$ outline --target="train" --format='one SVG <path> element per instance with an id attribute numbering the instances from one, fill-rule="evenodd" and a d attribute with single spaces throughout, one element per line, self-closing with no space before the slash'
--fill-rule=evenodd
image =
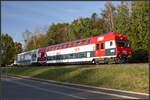
<path id="1" fill-rule="evenodd" d="M 93 37 L 77 40 L 71 41 L 64 43 L 53 45 L 25 52 L 16 55 L 14 62 L 14 65 L 18 66 L 33 65 L 42 65 L 61 64 L 80 64 L 91 63 L 95 64 L 104 63 L 108 64 L 113 63 L 124 63 L 128 61 L 128 57 L 129 59 L 131 56 L 131 49 L 128 38 L 120 33 L 118 32 L 108 32 L 110 33 L 101 34 Z"/>

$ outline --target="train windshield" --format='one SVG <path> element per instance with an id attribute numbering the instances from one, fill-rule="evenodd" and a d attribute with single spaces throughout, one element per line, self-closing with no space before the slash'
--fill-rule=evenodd
<path id="1" fill-rule="evenodd" d="M 117 46 L 124 47 L 129 47 L 129 42 L 124 40 L 116 40 Z"/>

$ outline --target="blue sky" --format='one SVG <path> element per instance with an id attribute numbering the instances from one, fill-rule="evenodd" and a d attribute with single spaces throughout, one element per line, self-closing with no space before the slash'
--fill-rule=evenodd
<path id="1" fill-rule="evenodd" d="M 1 6 L 2 4 L 1 15 L 2 20 L 1 25 L 2 33 L 7 33 L 12 37 L 14 41 L 17 41 L 23 43 L 22 32 L 26 31 L 25 30 L 25 29 L 29 29 L 32 33 L 36 27 L 41 27 L 41 28 L 45 25 L 50 25 L 53 23 L 61 23 L 66 22 L 70 23 L 75 19 L 79 18 L 80 17 L 90 17 L 92 13 L 96 12 L 100 17 L 101 10 L 105 8 L 105 6 L 104 8 L 106 2 L 102 1 L 31 1 L 26 1 L 20 2 L 16 1 L 2 1 Z M 121 3 L 118 1 L 113 1 L 112 3 L 116 6 Z"/>

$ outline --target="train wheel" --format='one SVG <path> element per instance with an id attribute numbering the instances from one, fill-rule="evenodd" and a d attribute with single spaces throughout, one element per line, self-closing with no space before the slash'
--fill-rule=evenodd
<path id="1" fill-rule="evenodd" d="M 95 60 L 92 60 L 92 64 L 95 64 Z"/>
<path id="2" fill-rule="evenodd" d="M 121 64 L 125 64 L 126 63 L 126 59 L 124 58 L 120 58 L 122 59 L 119 59 L 118 63 Z"/>
<path id="3" fill-rule="evenodd" d="M 96 62 L 94 58 L 92 61 L 92 64 L 96 64 Z"/>

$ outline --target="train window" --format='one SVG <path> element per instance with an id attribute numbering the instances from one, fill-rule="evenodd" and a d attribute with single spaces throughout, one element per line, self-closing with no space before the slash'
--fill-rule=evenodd
<path id="1" fill-rule="evenodd" d="M 78 46 L 80 43 L 81 42 L 76 42 L 76 46 Z"/>
<path id="2" fill-rule="evenodd" d="M 88 39 L 88 44 L 91 43 L 91 39 Z"/>
<path id="3" fill-rule="evenodd" d="M 75 54 L 72 54 L 72 58 L 75 58 Z"/>
<path id="4" fill-rule="evenodd" d="M 62 48 L 66 47 L 64 46 L 66 45 L 62 45 Z"/>
<path id="5" fill-rule="evenodd" d="M 36 57 L 36 54 L 33 54 L 33 57 Z"/>
<path id="6" fill-rule="evenodd" d="M 66 59 L 69 59 L 69 54 L 67 54 L 66 57 Z"/>
<path id="7" fill-rule="evenodd" d="M 47 51 L 49 51 L 49 47 L 48 46 Z"/>
<path id="8" fill-rule="evenodd" d="M 64 56 L 63 54 L 61 59 L 65 59 L 65 54 Z"/>
<path id="9" fill-rule="evenodd" d="M 77 58 L 77 53 L 75 53 L 74 56 L 74 58 Z"/>
<path id="10" fill-rule="evenodd" d="M 57 46 L 56 47 L 55 45 L 54 50 L 56 50 Z"/>
<path id="11" fill-rule="evenodd" d="M 81 45 L 84 45 L 86 42 L 86 40 L 82 40 Z"/>
<path id="12" fill-rule="evenodd" d="M 85 56 L 83 51 L 81 54 L 80 52 L 80 58 L 84 58 Z"/>
<path id="13" fill-rule="evenodd" d="M 53 56 L 53 60 L 56 60 L 56 56 Z"/>
<path id="14" fill-rule="evenodd" d="M 73 58 L 73 54 L 70 54 L 70 57 L 68 58 L 72 59 Z"/>
<path id="15" fill-rule="evenodd" d="M 60 45 L 56 48 L 59 49 L 60 49 Z"/>
<path id="16" fill-rule="evenodd" d="M 67 49 L 69 46 L 69 44 L 67 44 L 66 47 Z"/>
<path id="17" fill-rule="evenodd" d="M 53 60 L 53 56 L 51 56 L 50 55 L 49 60 Z"/>
<path id="18" fill-rule="evenodd" d="M 50 60 L 50 57 L 49 56 L 45 59 Z"/>
<path id="19" fill-rule="evenodd" d="M 111 40 L 110 45 L 111 46 L 112 46 L 113 42 Z"/>
<path id="20" fill-rule="evenodd" d="M 104 43 L 101 43 L 101 49 L 104 49 Z"/>
<path id="21" fill-rule="evenodd" d="M 96 44 L 96 50 L 99 50 L 99 44 Z"/>
<path id="22" fill-rule="evenodd" d="M 78 52 L 76 55 L 77 58 L 80 58 L 80 54 Z"/>
<path id="23" fill-rule="evenodd" d="M 49 60 L 53 60 L 53 56 L 51 56 L 50 55 Z"/>
<path id="24" fill-rule="evenodd" d="M 49 49 L 52 50 L 54 48 L 52 47 Z"/>
<path id="25" fill-rule="evenodd" d="M 124 40 L 116 40 L 117 46 L 124 47 L 129 47 L 129 42 Z"/>
<path id="26" fill-rule="evenodd" d="M 74 43 L 71 43 L 71 47 L 75 46 L 74 45 Z"/>
<path id="27" fill-rule="evenodd" d="M 49 50 L 52 50 L 52 47 L 50 47 Z"/>

